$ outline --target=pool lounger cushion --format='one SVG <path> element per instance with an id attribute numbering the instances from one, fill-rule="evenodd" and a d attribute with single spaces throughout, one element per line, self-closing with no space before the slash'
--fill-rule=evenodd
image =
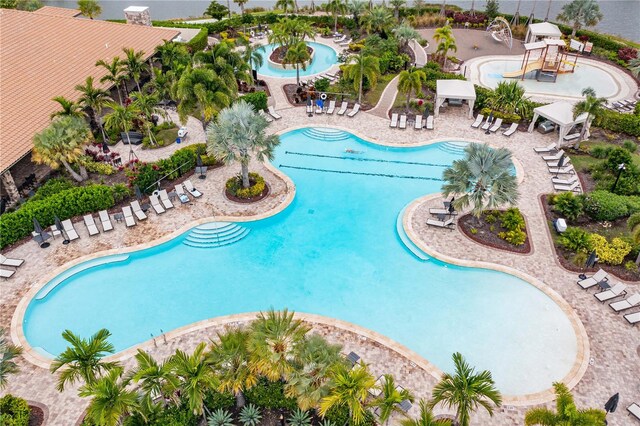
<path id="1" fill-rule="evenodd" d="M 626 285 L 622 283 L 618 283 L 610 289 L 594 294 L 594 295 L 599 301 L 603 303 L 607 301 L 622 295 L 626 293 Z"/>
<path id="2" fill-rule="evenodd" d="M 482 114 L 478 114 L 476 117 L 476 119 L 472 125 L 471 123 L 471 127 L 474 128 L 478 128 L 481 124 L 484 118 L 484 115 Z"/>
<path id="3" fill-rule="evenodd" d="M 190 180 L 189 179 L 184 181 L 184 186 L 185 188 L 193 197 L 198 198 L 202 196 L 203 195 L 200 191 L 196 189 Z"/>
<path id="4" fill-rule="evenodd" d="M 102 224 L 103 230 L 103 232 L 113 230 L 113 226 L 108 213 L 106 210 L 100 210 L 99 213 L 100 220 Z"/>
<path id="5" fill-rule="evenodd" d="M 9 270 L 1 268 L 0 269 L 0 278 L 9 278 L 14 275 L 16 271 L 14 270 Z"/>
<path id="6" fill-rule="evenodd" d="M 25 260 L 21 259 L 8 258 L 1 254 L 0 255 L 0 266 L 6 266 L 17 267 L 21 266 L 24 262 L 24 261 Z"/>
<path id="7" fill-rule="evenodd" d="M 137 223 L 136 223 L 130 206 L 124 206 L 123 208 L 122 206 L 122 211 L 126 226 L 129 227 L 136 226 Z"/>
<path id="8" fill-rule="evenodd" d="M 599 269 L 595 274 L 590 277 L 577 281 L 577 284 L 581 286 L 585 290 L 591 287 L 596 285 L 602 281 L 608 281 L 608 274 L 603 269 Z"/>
<path id="9" fill-rule="evenodd" d="M 624 315 L 624 317 L 630 324 L 635 326 L 636 324 L 640 323 L 640 312 L 637 312 L 633 313 Z"/>
<path id="10" fill-rule="evenodd" d="M 620 301 L 611 303 L 609 306 L 616 312 L 620 312 L 640 305 L 640 293 L 635 293 L 629 297 Z"/>
<path id="11" fill-rule="evenodd" d="M 134 214 L 139 221 L 145 220 L 147 219 L 147 215 L 145 213 L 142 209 L 138 201 L 134 199 L 130 204 Z"/>
<path id="12" fill-rule="evenodd" d="M 160 200 L 162 203 L 164 208 L 167 209 L 173 208 L 174 206 L 169 197 L 165 188 L 158 193 Z"/>
<path id="13" fill-rule="evenodd" d="M 79 236 L 76 231 L 71 221 L 72 220 L 67 219 L 67 220 L 62 221 L 63 228 L 65 231 L 69 240 L 72 241 L 79 238 Z"/>
<path id="14" fill-rule="evenodd" d="M 179 184 L 175 186 L 176 195 L 177 194 L 181 202 L 181 203 L 185 204 L 190 202 L 189 198 L 184 191 L 182 184 Z"/>
<path id="15" fill-rule="evenodd" d="M 86 226 L 90 236 L 97 235 L 99 234 L 99 231 L 96 225 L 92 215 L 86 215 L 82 217 Z"/>
<path id="16" fill-rule="evenodd" d="M 551 143 L 551 144 L 545 147 L 539 147 L 533 148 L 536 153 L 546 153 L 551 152 L 555 150 L 557 146 L 556 143 Z"/>
<path id="17" fill-rule="evenodd" d="M 453 224 L 454 220 L 455 219 L 451 218 L 444 221 L 435 220 L 433 219 L 429 219 L 426 221 L 427 225 L 443 228 L 447 228 L 452 229 Z"/>
<path id="18" fill-rule="evenodd" d="M 636 404 L 637 403 L 632 403 L 628 408 L 627 406 L 627 411 L 628 411 L 630 415 L 634 416 L 636 419 L 640 420 L 640 405 Z"/>

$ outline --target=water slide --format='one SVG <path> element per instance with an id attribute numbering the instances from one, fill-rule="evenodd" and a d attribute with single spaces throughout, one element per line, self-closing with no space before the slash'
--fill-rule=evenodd
<path id="1" fill-rule="evenodd" d="M 505 78 L 512 78 L 519 77 L 531 71 L 537 70 L 542 68 L 543 64 L 542 58 L 538 60 L 530 63 L 525 66 L 525 68 L 516 71 L 504 73 L 502 76 Z"/>

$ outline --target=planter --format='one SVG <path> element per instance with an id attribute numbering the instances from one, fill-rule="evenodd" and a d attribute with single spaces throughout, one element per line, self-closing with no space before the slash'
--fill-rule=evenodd
<path id="1" fill-rule="evenodd" d="M 291 69 L 295 69 L 295 64 L 284 64 L 278 60 L 280 52 L 283 47 L 277 47 L 268 58 L 268 63 L 270 67 L 277 69 L 285 69 L 289 70 Z M 313 60 L 315 52 L 314 49 L 309 46 L 306 47 L 310 53 L 310 59 L 304 63 L 305 68 L 310 65 Z M 300 64 L 301 69 L 303 64 Z"/>

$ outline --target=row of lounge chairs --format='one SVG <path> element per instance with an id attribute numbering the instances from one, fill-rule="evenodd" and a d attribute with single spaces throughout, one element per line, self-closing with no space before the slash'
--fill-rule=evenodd
<path id="1" fill-rule="evenodd" d="M 635 111 L 635 107 L 638 101 L 634 99 L 627 99 L 619 101 L 609 104 L 605 104 L 604 107 L 610 110 L 619 112 L 624 113 L 632 113 Z"/>
<path id="2" fill-rule="evenodd" d="M 502 118 L 496 118 L 495 121 L 491 115 L 484 120 L 484 114 L 477 114 L 475 121 L 471 125 L 472 128 L 479 128 L 486 131 L 493 133 L 497 132 L 502 126 L 503 120 Z M 503 135 L 509 137 L 516 132 L 518 127 L 518 123 L 512 123 L 510 127 L 506 131 L 502 132 Z"/>
<path id="3" fill-rule="evenodd" d="M 619 282 L 612 286 L 610 283 L 609 277 L 605 270 L 600 269 L 593 275 L 577 281 L 577 283 L 584 291 L 596 286 L 604 290 L 594 294 L 595 298 L 602 303 L 608 302 L 621 296 L 626 298 L 616 301 L 609 304 L 609 306 L 614 312 L 619 313 L 634 308 L 640 308 L 640 293 L 635 293 L 627 298 L 627 287 L 624 283 Z M 624 318 L 632 325 L 640 323 L 640 311 L 624 315 Z"/>
<path id="4" fill-rule="evenodd" d="M 424 126 L 428 130 L 434 130 L 434 120 L 433 116 L 429 115 L 424 119 L 423 115 L 416 115 L 414 119 L 414 130 L 421 130 Z M 407 125 L 407 115 L 405 114 L 392 113 L 390 124 L 390 128 L 395 128 L 406 129 Z"/>
<path id="5" fill-rule="evenodd" d="M 544 147 L 540 147 L 534 148 L 534 152 L 538 153 L 546 163 L 550 174 L 555 175 L 551 178 L 555 191 L 566 192 L 581 192 L 581 186 L 579 178 L 572 164 L 570 164 L 570 159 L 562 149 L 558 149 L 556 142 Z M 564 177 L 558 175 L 569 175 Z"/>
<path id="6" fill-rule="evenodd" d="M 441 228 L 446 228 L 452 230 L 454 226 L 454 220 L 457 215 L 457 211 L 449 204 L 452 202 L 444 202 L 445 208 L 429 208 L 429 213 L 437 218 L 427 218 L 426 225 Z"/>
<path id="7" fill-rule="evenodd" d="M 352 38 L 347 38 L 347 34 L 335 34 L 334 37 L 334 42 L 340 46 L 345 47 L 346 47 L 352 42 Z"/>
<path id="8" fill-rule="evenodd" d="M 0 255 L 0 278 L 9 278 L 15 274 L 17 270 L 25 261 L 22 259 L 8 258 L 1 254 Z"/>
<path id="9" fill-rule="evenodd" d="M 321 114 L 325 113 L 329 115 L 333 114 L 336 108 L 336 100 L 331 100 L 325 112 L 325 110 L 319 106 L 315 106 L 315 114 Z M 343 101 L 339 109 L 336 114 L 342 116 L 347 112 L 348 106 L 348 101 Z M 354 117 L 360 110 L 360 103 L 355 103 L 351 111 L 345 115 L 349 117 Z M 312 114 L 314 111 L 314 105 L 307 105 L 306 110 L 306 114 Z"/>

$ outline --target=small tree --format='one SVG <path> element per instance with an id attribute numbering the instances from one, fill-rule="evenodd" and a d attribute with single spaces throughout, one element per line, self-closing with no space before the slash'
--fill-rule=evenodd
<path id="1" fill-rule="evenodd" d="M 118 367 L 109 371 L 106 375 L 84 385 L 79 390 L 79 396 L 84 397 L 90 397 L 91 401 L 87 409 L 87 419 L 89 419 L 95 424 L 107 426 L 119 426 L 124 418 L 136 412 L 140 407 L 138 395 L 136 391 L 128 389 L 129 379 L 122 377 L 123 373 L 123 367 Z"/>
<path id="2" fill-rule="evenodd" d="M 499 15 L 499 4 L 498 0 L 487 0 L 487 2 L 485 10 L 486 15 L 492 20 Z"/>
<path id="3" fill-rule="evenodd" d="M 363 82 L 366 77 L 372 87 L 376 85 L 378 76 L 380 75 L 379 60 L 374 56 L 370 55 L 366 55 L 361 51 L 359 55 L 355 55 L 351 56 L 349 62 L 353 62 L 343 68 L 343 73 L 345 78 L 353 81 L 354 90 L 356 90 L 358 94 L 358 102 L 362 103 Z"/>
<path id="4" fill-rule="evenodd" d="M 294 45 L 293 45 L 288 48 L 284 58 L 283 65 L 286 66 L 286 64 L 293 64 L 296 69 L 296 76 L 297 84 L 300 85 L 300 68 L 306 70 L 308 62 L 311 58 L 306 42 L 300 42 Z"/>
<path id="5" fill-rule="evenodd" d="M 224 18 L 230 14 L 229 9 L 225 6 L 221 4 L 216 1 L 212 1 L 208 7 L 205 11 L 204 14 L 209 16 L 216 20 L 220 20 Z"/>
<path id="6" fill-rule="evenodd" d="M 419 40 L 420 36 L 418 32 L 409 24 L 407 22 L 403 22 L 398 26 L 392 30 L 393 33 L 397 38 L 401 48 L 408 46 L 409 41 L 414 40 Z"/>
<path id="7" fill-rule="evenodd" d="M 4 389 L 7 385 L 7 375 L 18 373 L 19 368 L 14 359 L 23 353 L 23 349 L 8 342 L 4 334 L 5 332 L 3 328 L 0 328 L 0 390 Z"/>
<path id="8" fill-rule="evenodd" d="M 398 20 L 399 18 L 399 14 L 400 8 L 401 8 L 406 4 L 406 0 L 390 0 L 389 3 L 393 6 L 395 19 Z"/>
<path id="9" fill-rule="evenodd" d="M 423 400 L 419 400 L 419 405 L 420 411 L 418 419 L 406 419 L 401 421 L 401 426 L 451 426 L 452 422 L 448 419 L 438 419 L 436 420 L 432 410 L 427 401 Z"/>
<path id="10" fill-rule="evenodd" d="M 424 71 L 416 68 L 411 69 L 402 71 L 399 75 L 398 86 L 398 90 L 402 93 L 406 93 L 407 97 L 406 102 L 406 108 L 408 113 L 411 96 L 413 92 L 420 93 L 423 83 L 426 79 L 426 75 Z"/>
<path id="11" fill-rule="evenodd" d="M 327 12 L 330 12 L 334 18 L 334 32 L 338 32 L 337 31 L 338 16 L 345 13 L 347 9 L 347 6 L 343 0 L 329 0 L 325 7 Z"/>
<path id="12" fill-rule="evenodd" d="M 413 402 L 415 397 L 406 389 L 398 389 L 398 388 L 392 375 L 386 374 L 383 382 L 381 395 L 373 402 L 373 405 L 379 407 L 379 417 L 380 421 L 388 425 L 392 414 L 396 413 L 405 414 L 400 407 L 401 403 L 406 400 Z"/>
<path id="13" fill-rule="evenodd" d="M 604 106 L 607 102 L 607 98 L 598 98 L 593 88 L 589 87 L 582 90 L 582 95 L 587 98 L 575 104 L 573 109 L 574 119 L 585 112 L 587 115 L 586 119 L 582 127 L 579 138 L 577 140 L 574 146 L 575 150 L 579 148 L 581 141 L 585 140 L 592 122 L 596 118 L 600 117 L 604 111 Z"/>
<path id="14" fill-rule="evenodd" d="M 556 395 L 556 411 L 554 412 L 545 407 L 533 408 L 527 411 L 525 415 L 525 426 L 539 425 L 550 426 L 577 426 L 581 425 L 604 426 L 605 424 L 606 413 L 602 410 L 598 409 L 578 409 L 575 404 L 573 396 L 564 383 L 557 382 L 553 384 Z"/>
<path id="15" fill-rule="evenodd" d="M 575 37 L 577 30 L 585 26 L 595 26 L 603 17 L 598 4 L 596 0 L 574 0 L 570 3 L 566 4 L 562 7 L 561 12 L 556 18 L 561 21 L 572 24 L 573 28 L 571 35 L 571 37 Z"/>
<path id="16" fill-rule="evenodd" d="M 96 0 L 78 0 L 77 5 L 78 3 L 78 8 L 83 16 L 87 17 L 92 20 L 96 17 L 100 15 L 102 11 L 101 7 Z"/>

